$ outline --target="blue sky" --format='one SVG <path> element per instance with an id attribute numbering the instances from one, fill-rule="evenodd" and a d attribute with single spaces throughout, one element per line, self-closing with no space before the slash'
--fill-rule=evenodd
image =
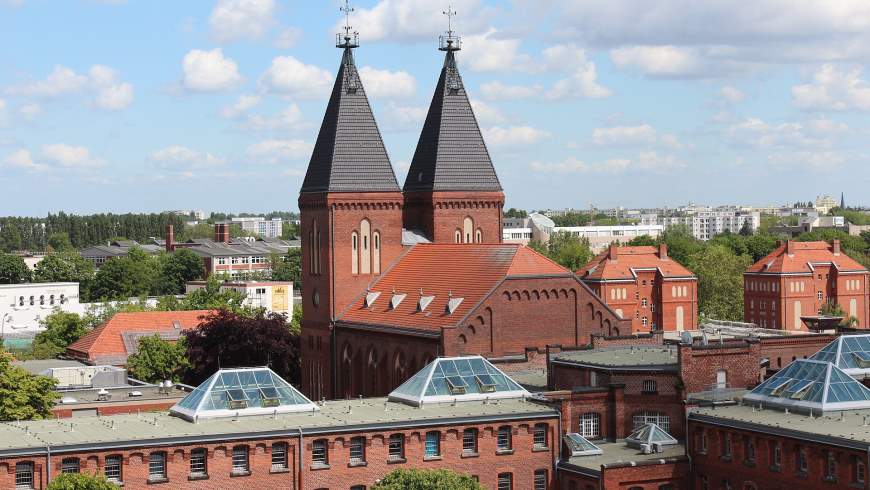
<path id="1" fill-rule="evenodd" d="M 849 204 L 870 204 L 863 194 L 869 183 L 867 113 L 870 109 L 870 3 L 863 0 L 816 1 L 576 0 L 454 0 L 456 30 L 465 38 L 459 64 L 510 206 L 530 208 L 680 205 L 690 201 L 707 203 L 780 204 L 844 191 Z M 0 0 L 0 196 L 0 215 L 39 215 L 58 210 L 81 212 L 198 209 L 228 211 L 295 209 L 299 189 L 340 57 L 333 38 L 343 20 L 337 0 Z M 400 183 L 404 179 L 442 62 L 436 39 L 446 28 L 446 0 L 359 0 L 350 19 L 363 45 L 354 53 Z"/>

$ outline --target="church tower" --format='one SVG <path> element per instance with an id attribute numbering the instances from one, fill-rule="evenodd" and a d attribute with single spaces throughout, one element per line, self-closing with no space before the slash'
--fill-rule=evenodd
<path id="1" fill-rule="evenodd" d="M 461 49 L 461 37 L 453 35 L 452 26 L 445 36 L 440 37 L 440 50 L 446 53 L 444 63 L 403 189 L 405 197 L 404 221 L 406 228 L 420 230 L 436 243 L 499 243 L 502 239 L 502 211 L 504 195 L 465 89 L 456 62 L 455 53 Z M 454 13 L 448 10 L 447 14 L 450 18 Z"/>
<path id="2" fill-rule="evenodd" d="M 353 51 L 358 45 L 358 35 L 347 25 L 343 34 L 339 34 L 336 45 L 344 53 L 299 196 L 302 246 L 302 292 L 303 310 L 301 348 L 303 363 L 301 376 L 303 392 L 313 399 L 332 398 L 334 374 L 331 369 L 333 321 L 345 306 L 351 303 L 402 251 L 402 195 L 354 61 Z M 352 9 L 345 7 L 347 15 Z"/>

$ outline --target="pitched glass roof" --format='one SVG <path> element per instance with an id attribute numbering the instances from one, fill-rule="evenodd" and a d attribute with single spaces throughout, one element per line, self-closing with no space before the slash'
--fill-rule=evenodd
<path id="1" fill-rule="evenodd" d="M 308 411 L 316 411 L 318 407 L 282 378 L 266 367 L 258 368 L 222 369 L 210 377 L 170 409 L 170 413 L 191 420 L 210 418 Z"/>
<path id="2" fill-rule="evenodd" d="M 433 361 L 388 395 L 390 400 L 406 402 L 419 407 L 426 403 L 434 403 L 450 401 L 458 401 L 524 397 L 531 395 L 517 383 L 482 357 L 478 356 L 439 358 Z"/>
<path id="3" fill-rule="evenodd" d="M 864 374 L 870 374 L 870 335 L 865 334 L 863 335 L 844 335 L 839 337 L 810 357 L 810 359 L 826 362 L 833 362 L 838 368 L 851 375 Z"/>
<path id="4" fill-rule="evenodd" d="M 791 407 L 824 411 L 870 408 L 870 390 L 832 363 L 809 359 L 801 359 L 795 361 L 744 396 L 745 400 L 765 403 L 785 408 Z"/>
<path id="5" fill-rule="evenodd" d="M 678 444 L 677 440 L 657 425 L 653 423 L 648 423 L 640 427 L 630 434 L 625 440 L 626 444 L 631 448 L 641 449 L 641 444 L 658 444 L 664 446 Z"/>
<path id="6" fill-rule="evenodd" d="M 580 456 L 601 455 L 603 451 L 598 447 L 579 434 L 577 433 L 570 433 L 563 437 L 566 444 L 571 453 L 571 457 Z"/>

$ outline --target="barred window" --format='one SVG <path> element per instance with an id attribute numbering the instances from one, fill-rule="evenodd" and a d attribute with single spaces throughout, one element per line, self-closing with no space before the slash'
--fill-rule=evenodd
<path id="1" fill-rule="evenodd" d="M 548 446 L 548 424 L 536 424 L 534 430 L 534 446 L 537 448 L 544 448 Z"/>
<path id="2" fill-rule="evenodd" d="M 467 454 L 472 453 L 478 453 L 478 434 L 477 429 L 473 428 L 468 428 L 463 431 L 463 452 Z"/>
<path id="3" fill-rule="evenodd" d="M 122 482 L 122 458 L 118 455 L 113 455 L 105 457 L 104 470 L 104 474 L 107 480 L 111 482 L 118 483 Z"/>
<path id="4" fill-rule="evenodd" d="M 191 476 L 203 476 L 207 475 L 207 454 L 205 448 L 199 448 L 191 450 L 189 464 Z"/>
<path id="5" fill-rule="evenodd" d="M 657 384 L 656 380 L 644 380 L 642 384 L 642 393 L 657 393 Z"/>
<path id="6" fill-rule="evenodd" d="M 399 460 L 404 459 L 404 434 L 391 434 L 389 441 L 389 458 L 392 460 Z"/>
<path id="7" fill-rule="evenodd" d="M 312 447 L 312 462 L 315 464 L 324 465 L 328 465 L 328 460 L 327 441 L 322 439 L 313 442 Z"/>
<path id="8" fill-rule="evenodd" d="M 353 437 L 350 442 L 350 464 L 359 464 L 365 462 L 365 437 Z"/>
<path id="9" fill-rule="evenodd" d="M 503 426 L 498 429 L 497 438 L 497 450 L 510 450 L 512 446 L 512 430 L 510 426 Z"/>
<path id="10" fill-rule="evenodd" d="M 62 461 L 61 472 L 64 473 L 80 473 L 80 463 L 78 458 L 66 458 Z"/>
<path id="11" fill-rule="evenodd" d="M 286 443 L 281 442 L 272 444 L 271 459 L 271 465 L 273 470 L 282 470 L 288 468 L 288 448 Z"/>
<path id="12" fill-rule="evenodd" d="M 434 457 L 440 455 L 440 432 L 436 431 L 431 431 L 426 433 L 425 448 L 425 457 Z"/>
<path id="13" fill-rule="evenodd" d="M 161 480 L 166 479 L 167 474 L 166 467 L 166 452 L 156 452 L 149 455 L 149 480 Z"/>
<path id="14" fill-rule="evenodd" d="M 597 413 L 585 413 L 580 416 L 579 425 L 579 432 L 582 437 L 589 439 L 595 439 L 600 437 L 600 415 Z"/>
<path id="15" fill-rule="evenodd" d="M 18 462 L 15 467 L 15 489 L 32 489 L 34 481 L 34 466 L 32 462 Z"/>
<path id="16" fill-rule="evenodd" d="M 498 476 L 498 481 L 497 490 L 512 490 L 512 473 L 500 473 Z"/>
<path id="17" fill-rule="evenodd" d="M 798 471 L 803 473 L 807 473 L 807 458 L 806 449 L 802 447 L 798 447 L 796 458 L 796 466 Z"/>
<path id="18" fill-rule="evenodd" d="M 232 473 L 247 473 L 249 470 L 249 450 L 248 446 L 234 446 L 232 453 Z"/>
<path id="19" fill-rule="evenodd" d="M 534 490 L 547 490 L 547 470 L 543 469 L 535 470 L 534 477 Z"/>
<path id="20" fill-rule="evenodd" d="M 658 425 L 659 427 L 667 432 L 670 432 L 670 421 L 669 416 L 661 412 L 649 411 L 644 411 L 633 414 L 633 431 L 645 425 L 650 423 Z"/>

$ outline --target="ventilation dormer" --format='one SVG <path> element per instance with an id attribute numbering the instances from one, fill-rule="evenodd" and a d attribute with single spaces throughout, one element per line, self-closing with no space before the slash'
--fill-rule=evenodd
<path id="1" fill-rule="evenodd" d="M 364 306 L 369 309 L 379 297 L 381 293 L 379 292 L 369 292 L 366 294 Z"/>
<path id="2" fill-rule="evenodd" d="M 407 295 L 403 293 L 396 293 L 394 292 L 390 300 L 390 306 L 392 310 L 395 310 L 401 303 L 405 298 Z"/>
<path id="3" fill-rule="evenodd" d="M 429 296 L 421 296 L 418 302 L 418 311 L 421 312 L 425 311 L 425 310 L 432 302 L 435 298 L 435 297 L 436 296 L 433 295 Z"/>
<path id="4" fill-rule="evenodd" d="M 461 304 L 465 298 L 459 297 L 451 297 L 448 302 L 446 308 L 446 314 L 450 314 L 454 313 Z"/>

